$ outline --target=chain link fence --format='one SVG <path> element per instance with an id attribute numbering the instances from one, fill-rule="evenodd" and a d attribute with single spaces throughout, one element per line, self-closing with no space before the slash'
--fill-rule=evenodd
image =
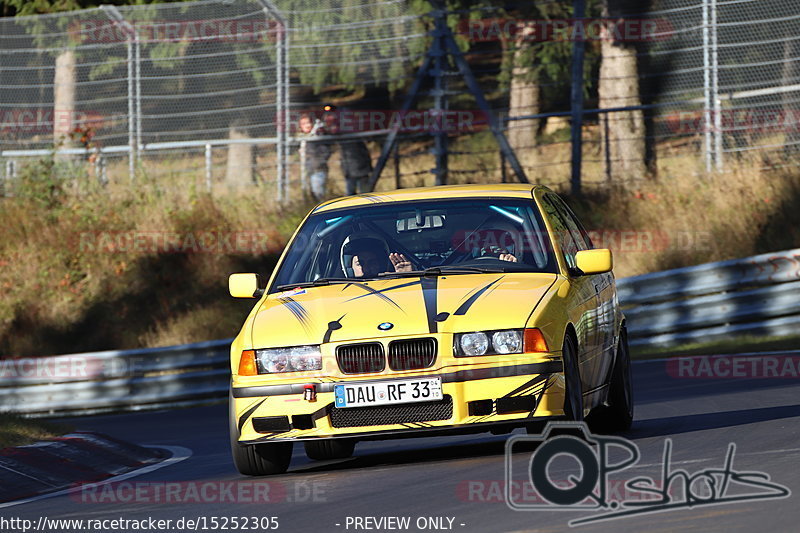
<path id="1" fill-rule="evenodd" d="M 57 152 L 102 182 L 123 182 L 146 178 L 164 186 L 192 184 L 209 189 L 260 186 L 282 201 L 309 193 L 309 163 L 302 160 L 300 146 L 323 145 L 329 153 L 328 195 L 345 193 L 341 167 L 348 150 L 343 145 L 365 143 L 374 164 L 389 129 L 398 129 L 398 139 L 376 188 L 381 189 L 433 184 L 439 164 L 431 134 L 447 129 L 447 183 L 510 181 L 516 179 L 489 132 L 489 119 L 451 58 L 422 77 L 415 74 L 426 58 L 438 54 L 431 34 L 436 14 L 444 15 L 488 104 L 496 115 L 529 180 L 559 186 L 568 182 L 573 161 L 570 115 L 577 104 L 582 115 L 582 182 L 600 188 L 616 182 L 630 183 L 672 169 L 727 171 L 749 157 L 766 166 L 791 164 L 800 142 L 798 103 L 800 92 L 800 5 L 788 0 L 589 0 L 585 19 L 575 21 L 572 2 L 542 1 L 437 12 L 434 6 L 403 0 L 203 0 L 192 2 L 92 9 L 61 14 L 0 19 L 0 171 L 7 192 L 28 160 Z M 583 103 L 570 96 L 574 43 L 585 45 Z M 297 128 L 302 116 L 321 123 L 325 136 L 310 137 Z M 416 82 L 419 90 L 410 113 L 397 112 Z M 339 105 L 334 124 L 327 123 L 321 108 L 327 101 Z"/>
<path id="2" fill-rule="evenodd" d="M 798 143 L 798 112 L 800 49 L 800 5 L 786 0 L 669 0 L 658 3 L 658 9 L 646 14 L 649 19 L 662 22 L 663 34 L 642 50 L 637 51 L 642 102 L 652 106 L 645 114 L 645 119 L 653 121 L 652 138 L 646 139 L 660 158 L 675 157 L 675 147 L 689 146 L 703 156 L 706 170 L 724 171 L 735 167 L 740 159 L 751 153 L 771 163 L 788 162 Z"/>

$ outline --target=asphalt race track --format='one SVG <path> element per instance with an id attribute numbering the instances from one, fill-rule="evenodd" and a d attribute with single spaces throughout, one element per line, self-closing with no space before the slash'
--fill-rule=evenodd
<path id="1" fill-rule="evenodd" d="M 133 487 L 145 487 L 138 498 L 132 490 L 108 490 L 105 497 L 87 496 L 85 492 L 62 495 L 0 509 L 0 517 L 90 519 L 186 519 L 207 518 L 196 529 L 223 529 L 225 517 L 278 517 L 278 531 L 388 531 L 451 530 L 467 532 L 517 531 L 564 531 L 571 520 L 596 516 L 599 512 L 553 510 L 552 506 L 529 511 L 510 510 L 503 498 L 505 436 L 477 435 L 358 443 L 353 459 L 313 463 L 306 458 L 301 446 L 296 446 L 288 474 L 255 480 L 269 483 L 271 502 L 250 503 L 248 490 L 238 503 L 209 494 L 174 501 L 144 493 L 158 483 L 181 483 L 180 487 L 231 486 L 232 482 L 253 481 L 236 474 L 229 455 L 226 406 L 200 408 L 70 420 L 80 429 L 96 431 L 141 444 L 180 447 L 192 450 L 189 458 L 127 480 Z M 768 473 L 771 482 L 788 488 L 793 495 L 779 499 L 749 500 L 690 508 L 681 505 L 666 512 L 643 514 L 575 527 L 581 531 L 797 531 L 800 520 L 797 497 L 800 493 L 800 383 L 797 378 L 747 379 L 690 379 L 670 377 L 664 360 L 633 364 L 637 413 L 633 429 L 623 435 L 640 447 L 641 458 L 636 466 L 609 476 L 619 492 L 621 483 L 643 475 L 660 480 L 666 438 L 672 439 L 671 471 L 684 468 L 688 474 L 723 468 L 729 443 L 737 444 L 731 470 Z M 528 445 L 513 454 L 512 471 L 524 473 L 534 448 Z M 579 470 L 564 457 L 554 459 L 549 472 L 555 478 Z M 705 481 L 698 478 L 693 493 L 700 495 Z M 408 527 L 387 517 L 409 517 Z M 738 493 L 767 492 L 746 486 Z M 543 503 L 522 495 L 525 504 Z M 50 527 L 44 531 L 69 531 Z M 729 486 L 726 495 L 737 493 Z M 218 517 L 214 528 L 211 517 Z"/>

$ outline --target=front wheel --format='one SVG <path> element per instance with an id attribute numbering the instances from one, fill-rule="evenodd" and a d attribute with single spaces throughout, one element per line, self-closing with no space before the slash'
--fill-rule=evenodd
<path id="1" fill-rule="evenodd" d="M 232 393 L 229 397 L 229 428 L 232 459 L 237 470 L 243 475 L 258 476 L 286 473 L 290 463 L 293 447 L 291 442 L 282 442 L 247 445 L 243 445 L 238 442 L 239 430 L 235 414 Z"/>
<path id="2" fill-rule="evenodd" d="M 562 353 L 566 386 L 564 405 L 564 413 L 567 420 L 572 421 L 582 421 L 584 417 L 583 397 L 579 369 L 577 348 L 573 339 L 568 333 L 565 337 Z"/>
<path id="3" fill-rule="evenodd" d="M 327 439 L 316 441 L 304 441 L 305 452 L 308 458 L 314 460 L 342 459 L 351 457 L 354 451 L 355 444 L 355 440 L 351 439 Z"/>

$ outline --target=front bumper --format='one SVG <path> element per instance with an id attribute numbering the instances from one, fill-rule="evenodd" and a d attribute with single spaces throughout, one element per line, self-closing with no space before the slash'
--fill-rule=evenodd
<path id="1" fill-rule="evenodd" d="M 264 442 L 313 440 L 323 438 L 392 438 L 406 436 L 425 436 L 447 431 L 487 431 L 498 426 L 519 424 L 537 418 L 563 415 L 564 389 L 563 363 L 560 358 L 551 355 L 534 359 L 523 354 L 515 360 L 502 365 L 464 363 L 421 371 L 405 372 L 390 376 L 359 375 L 345 378 L 321 378 L 274 384 L 234 384 L 232 391 L 234 422 L 239 428 L 239 443 L 252 444 Z M 334 386 L 339 383 L 351 383 L 359 381 L 381 381 L 436 376 L 442 379 L 443 401 L 341 409 L 334 407 Z M 304 398 L 304 385 L 315 384 L 316 398 L 313 402 Z"/>

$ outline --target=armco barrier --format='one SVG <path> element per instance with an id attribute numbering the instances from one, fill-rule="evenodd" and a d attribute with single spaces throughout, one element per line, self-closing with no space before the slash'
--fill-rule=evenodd
<path id="1" fill-rule="evenodd" d="M 161 348 L 76 354 L 12 361 L 0 359 L 0 412 L 13 412 L 33 416 L 85 415 L 116 411 L 128 411 L 197 405 L 225 400 L 229 384 L 229 339 Z M 790 335 L 800 332 L 800 253 L 799 249 L 624 278 L 617 281 L 619 298 L 627 319 L 630 344 L 634 346 L 653 345 L 667 346 L 686 342 L 714 340 L 740 335 Z"/>
<path id="2" fill-rule="evenodd" d="M 227 395 L 230 380 L 229 357 L 230 339 L 159 348 L 119 351 L 109 351 L 38 358 L 33 359 L 0 361 L 0 412 L 11 412 L 36 416 L 57 416 L 95 414 L 116 411 L 129 411 L 195 405 L 219 400 Z"/>
<path id="3" fill-rule="evenodd" d="M 618 280 L 617 285 L 619 299 L 627 318 L 630 344 L 634 346 L 655 345 L 669 346 L 680 343 L 717 340 L 742 335 L 789 335 L 800 332 L 800 248 L 750 257 L 652 273 Z"/>

